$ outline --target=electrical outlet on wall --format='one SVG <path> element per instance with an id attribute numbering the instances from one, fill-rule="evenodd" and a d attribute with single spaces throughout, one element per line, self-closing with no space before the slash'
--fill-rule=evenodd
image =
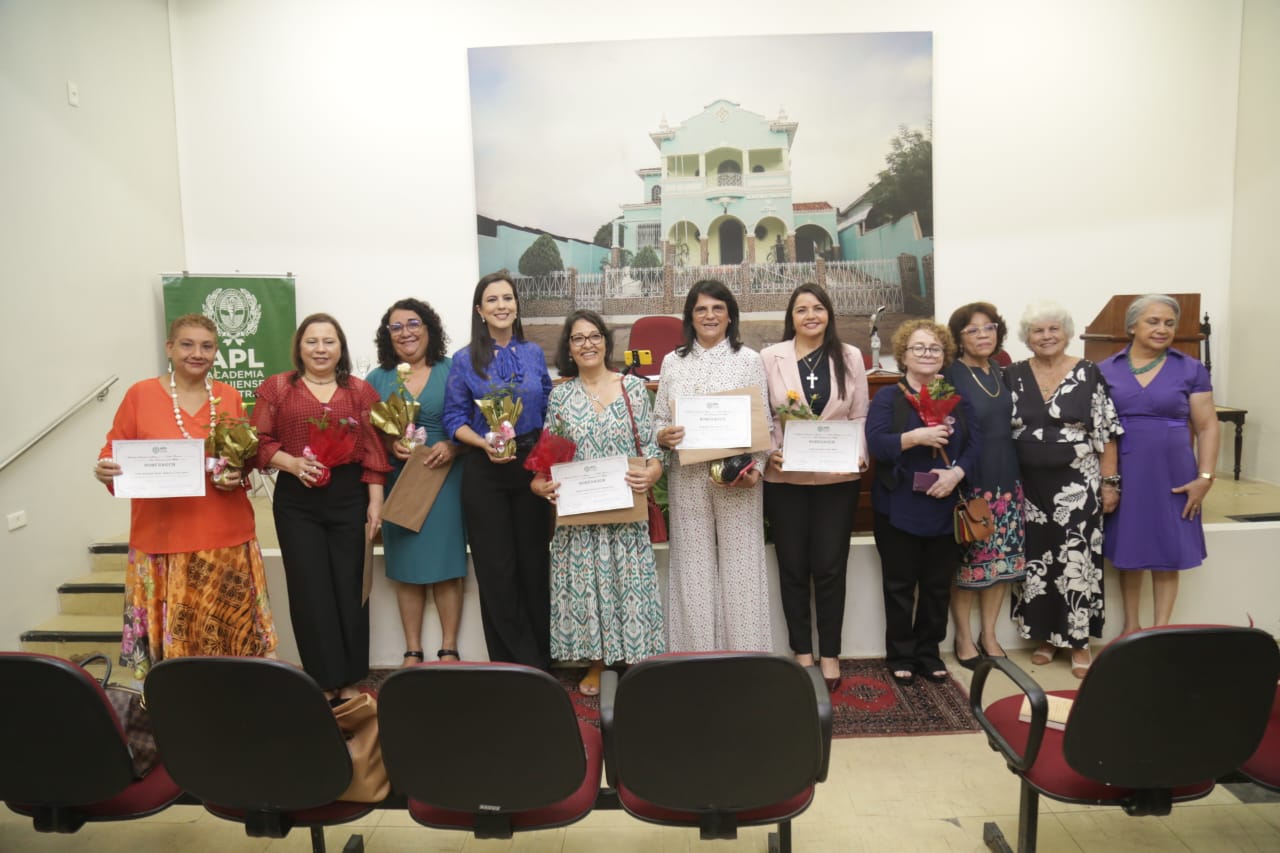
<path id="1" fill-rule="evenodd" d="M 26 526 L 28 522 L 25 511 L 19 510 L 7 515 L 8 530 L 11 532 Z"/>

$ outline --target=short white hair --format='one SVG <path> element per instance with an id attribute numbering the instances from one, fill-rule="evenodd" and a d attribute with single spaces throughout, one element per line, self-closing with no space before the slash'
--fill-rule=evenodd
<path id="1" fill-rule="evenodd" d="M 1029 334 L 1032 326 L 1047 322 L 1055 322 L 1060 325 L 1065 336 L 1069 339 L 1073 338 L 1075 334 L 1074 322 L 1071 316 L 1063 306 L 1051 300 L 1042 300 L 1029 304 L 1024 311 L 1019 324 L 1018 335 L 1021 342 L 1025 345 L 1029 345 Z"/>

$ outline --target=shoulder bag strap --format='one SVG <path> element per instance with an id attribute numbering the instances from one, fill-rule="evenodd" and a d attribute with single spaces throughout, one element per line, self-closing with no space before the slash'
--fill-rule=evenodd
<path id="1" fill-rule="evenodd" d="M 643 458 L 644 454 L 638 434 L 638 430 L 628 392 L 625 386 L 624 377 L 620 375 L 620 383 L 622 396 L 627 409 L 637 452 L 637 456 Z"/>

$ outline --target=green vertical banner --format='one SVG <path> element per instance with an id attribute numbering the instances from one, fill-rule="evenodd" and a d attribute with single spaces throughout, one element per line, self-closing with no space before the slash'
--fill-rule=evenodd
<path id="1" fill-rule="evenodd" d="M 190 313 L 204 314 L 216 324 L 219 347 L 213 376 L 239 390 L 248 409 L 253 407 L 257 387 L 267 376 L 292 369 L 291 344 L 296 322 L 295 280 L 292 276 L 265 277 L 200 275 L 162 275 L 166 328 L 176 317 Z"/>

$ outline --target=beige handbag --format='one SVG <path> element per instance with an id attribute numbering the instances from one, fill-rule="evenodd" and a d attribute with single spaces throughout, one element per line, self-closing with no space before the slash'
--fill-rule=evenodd
<path id="1" fill-rule="evenodd" d="M 390 783 L 382 757 L 377 716 L 377 703 L 373 696 L 363 693 L 334 708 L 335 718 L 346 739 L 352 763 L 352 776 L 351 783 L 339 799 L 343 801 L 377 803 L 385 799 L 390 793 Z"/>

